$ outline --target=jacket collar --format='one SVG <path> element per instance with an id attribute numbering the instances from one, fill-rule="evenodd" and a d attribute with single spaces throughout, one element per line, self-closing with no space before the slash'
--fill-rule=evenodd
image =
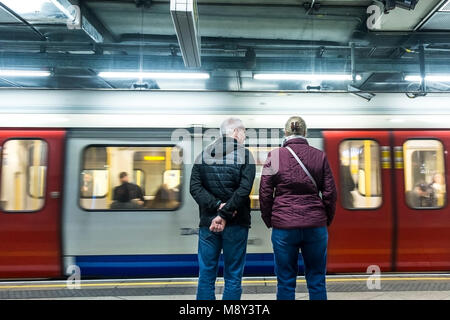
<path id="1" fill-rule="evenodd" d="M 241 151 L 245 147 L 241 144 L 239 144 L 237 140 L 231 137 L 226 136 L 222 136 L 209 145 L 205 148 L 204 157 L 221 157 L 225 156 L 230 153 L 237 151 L 237 150 Z"/>
<path id="2" fill-rule="evenodd" d="M 304 136 L 298 135 L 292 135 L 284 138 L 283 143 L 283 147 L 287 146 L 285 145 L 296 144 L 304 144 L 309 145 L 308 141 L 307 140 Z"/>

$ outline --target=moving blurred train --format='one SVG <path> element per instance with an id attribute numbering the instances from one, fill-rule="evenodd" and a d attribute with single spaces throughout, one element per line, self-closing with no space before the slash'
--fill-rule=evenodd
<path id="1" fill-rule="evenodd" d="M 197 245 L 198 207 L 189 194 L 189 180 L 193 157 L 215 137 L 209 133 L 226 117 L 232 114 L 242 118 L 249 128 L 247 143 L 257 162 L 257 175 L 251 195 L 252 223 L 248 244 L 246 275 L 273 275 L 273 258 L 269 230 L 263 225 L 258 208 L 258 192 L 261 169 L 268 152 L 281 144 L 283 120 L 293 113 L 304 115 L 309 127 L 308 142 L 327 153 L 339 191 L 335 221 L 329 229 L 328 273 L 366 272 L 369 266 L 378 265 L 382 271 L 448 271 L 450 267 L 450 210 L 448 206 L 447 180 L 450 174 L 448 151 L 450 147 L 450 128 L 419 121 L 448 101 L 448 96 L 420 101 L 430 103 L 410 124 L 399 121 L 420 105 L 415 102 L 402 114 L 395 104 L 408 101 L 393 95 L 379 101 L 392 103 L 392 110 L 383 110 L 384 122 L 380 123 L 380 114 L 369 108 L 352 115 L 355 106 L 364 103 L 353 97 L 324 95 L 314 110 L 287 106 L 274 117 L 263 108 L 256 111 L 249 107 L 240 111 L 219 112 L 191 109 L 192 116 L 199 120 L 195 126 L 189 118 L 183 127 L 179 123 L 185 115 L 170 115 L 170 110 L 142 111 L 133 104 L 125 106 L 132 93 L 124 93 L 123 106 L 111 104 L 109 109 L 62 112 L 64 108 L 80 108 L 81 100 L 94 104 L 92 92 L 64 92 L 67 100 L 55 99 L 62 92 L 46 92 L 49 101 L 58 101 L 60 109 L 56 112 L 51 102 L 33 106 L 30 102 L 43 92 L 23 92 L 15 102 L 0 102 L 0 279 L 27 278 L 60 278 L 71 273 L 74 265 L 79 267 L 83 278 L 96 277 L 156 277 L 195 276 L 198 270 L 196 253 Z M 110 209 L 114 187 L 119 186 L 119 172 L 127 171 L 132 182 L 140 186 L 144 193 L 144 203 L 140 208 L 123 210 Z M 338 111 L 347 118 L 339 124 L 319 127 L 316 118 L 331 117 L 338 122 Z M 320 115 L 321 104 L 349 104 L 346 108 Z M 125 117 L 135 113 L 134 118 L 154 118 L 146 128 Z M 96 123 L 80 123 L 80 116 L 96 116 Z M 23 103 L 23 122 L 15 106 Z M 448 119 L 449 112 L 441 110 L 441 118 Z M 212 123 L 198 125 L 206 116 Z M 275 102 L 266 97 L 271 109 Z M 269 127 L 267 121 L 270 117 L 273 122 Z M 113 115 L 117 118 L 113 121 L 107 115 Z M 366 121 L 356 121 L 365 115 Z M 161 113 L 167 121 L 161 122 Z"/>

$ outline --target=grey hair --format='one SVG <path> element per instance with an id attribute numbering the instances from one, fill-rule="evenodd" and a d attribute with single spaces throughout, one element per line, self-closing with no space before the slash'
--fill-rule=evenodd
<path id="1" fill-rule="evenodd" d="M 236 118 L 229 118 L 225 120 L 224 120 L 221 125 L 220 128 L 220 134 L 223 136 L 228 136 L 232 134 L 236 128 L 246 129 L 243 123 L 240 119 Z"/>

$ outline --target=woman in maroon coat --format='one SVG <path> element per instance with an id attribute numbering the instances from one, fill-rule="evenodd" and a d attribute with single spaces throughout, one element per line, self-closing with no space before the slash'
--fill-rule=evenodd
<path id="1" fill-rule="evenodd" d="M 309 145 L 305 137 L 307 130 L 304 120 L 300 117 L 290 117 L 285 126 L 285 139 L 282 147 L 274 150 L 269 154 L 262 173 L 259 195 L 262 218 L 268 228 L 273 228 L 272 235 L 272 241 L 275 259 L 275 272 L 277 276 L 277 299 L 282 300 L 295 299 L 296 278 L 298 273 L 298 257 L 300 249 L 304 260 L 305 274 L 310 300 L 327 300 L 325 279 L 326 271 L 326 259 L 328 235 L 327 228 L 332 222 L 335 212 L 337 194 L 334 179 L 325 153 Z M 302 163 L 306 170 L 302 169 Z"/>

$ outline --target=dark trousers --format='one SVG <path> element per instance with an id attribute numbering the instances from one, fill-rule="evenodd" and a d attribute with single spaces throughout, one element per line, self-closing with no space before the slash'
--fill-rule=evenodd
<path id="1" fill-rule="evenodd" d="M 223 232 L 219 233 L 212 232 L 206 227 L 200 228 L 199 233 L 198 255 L 199 267 L 199 276 L 197 294 L 197 300 L 215 300 L 215 284 L 218 272 L 219 260 L 222 249 L 223 249 L 225 287 L 223 294 L 223 300 L 240 300 L 242 292 L 242 288 L 241 283 L 244 270 L 247 244 L 249 228 L 235 225 L 231 226 L 226 226 Z"/>
<path id="2" fill-rule="evenodd" d="M 272 232 L 272 242 L 274 251 L 275 263 L 275 271 L 277 278 L 277 300 L 295 300 L 296 281 L 298 272 L 298 267 L 299 249 L 304 260 L 305 274 L 310 300 L 327 300 L 326 283 L 326 262 L 327 250 L 328 232 L 326 227 L 318 227 L 314 228 L 282 229 L 274 228 Z"/>

